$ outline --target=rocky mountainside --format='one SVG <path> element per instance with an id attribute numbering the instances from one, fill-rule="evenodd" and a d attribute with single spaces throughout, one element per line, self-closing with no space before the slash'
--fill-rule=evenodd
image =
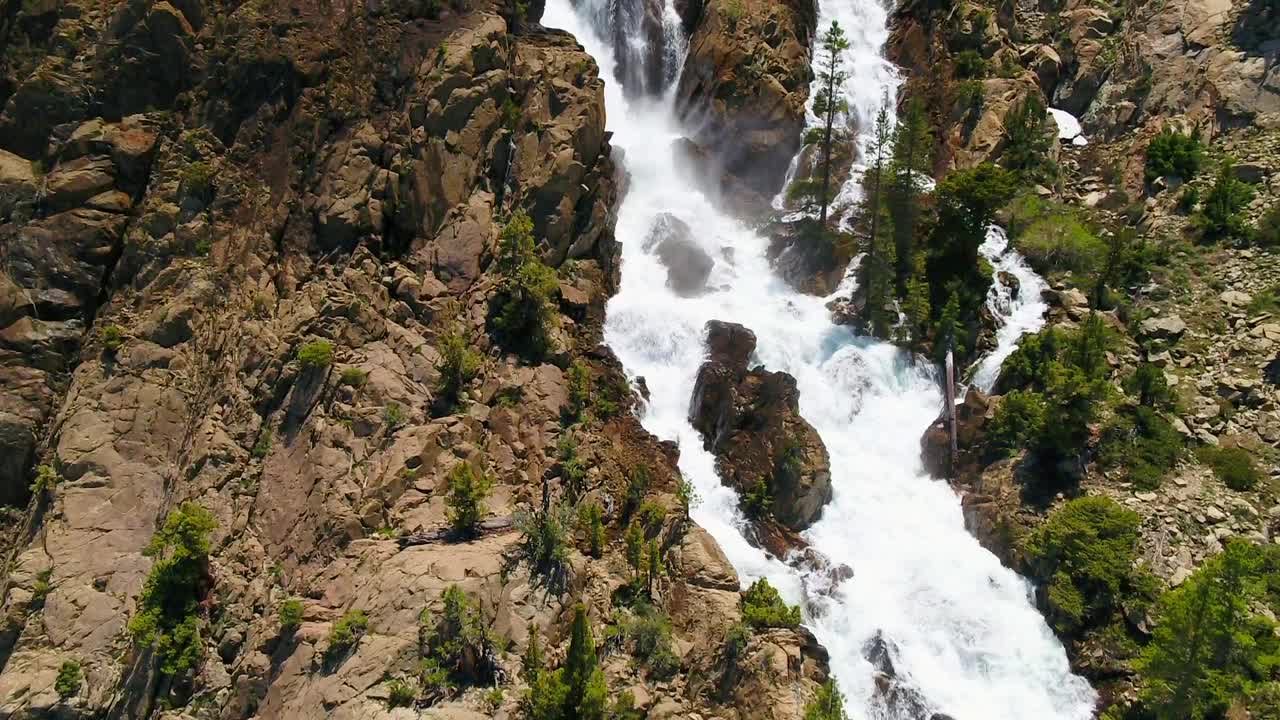
<path id="1" fill-rule="evenodd" d="M 0 633 L 0 717 L 398 717 L 429 706 L 438 717 L 517 717 L 539 675 L 526 658 L 537 632 L 553 665 L 567 656 L 575 602 L 585 604 L 613 710 L 617 717 L 797 718 L 826 673 L 824 651 L 793 624 L 744 626 L 738 577 L 710 536 L 690 521 L 674 449 L 640 428 L 624 376 L 601 340 L 602 308 L 618 282 L 612 211 L 625 185 L 605 129 L 602 77 L 573 37 L 538 26 L 539 5 L 391 0 L 292 3 L 134 0 L 108 2 L 5 2 L 0 32 L 0 496 L 5 507 Z M 795 135 L 806 88 L 809 32 L 786 31 L 787 82 L 759 142 Z M 439 619 L 462 613 L 466 650 L 442 667 Z M 458 508 L 480 495 L 478 525 L 464 526 Z M 630 550 L 639 532 L 648 582 Z"/>
<path id="2" fill-rule="evenodd" d="M 950 467 L 946 422 L 938 421 L 922 441 L 927 467 L 963 491 L 968 526 L 992 551 L 1041 585 L 1040 604 L 1066 644 L 1074 667 L 1101 689 L 1104 717 L 1184 717 L 1191 705 L 1153 712 L 1152 657 L 1160 652 L 1159 624 L 1176 604 L 1174 588 L 1189 587 L 1238 539 L 1268 554 L 1274 537 L 1280 475 L 1280 400 L 1275 298 L 1280 278 L 1275 224 L 1280 208 L 1280 8 L 1271 2 L 1187 2 L 1167 3 L 909 3 L 899 6 L 890 54 L 910 72 L 907 94 L 924 100 L 937 131 L 934 158 L 937 176 L 991 162 L 1018 172 L 1024 188 L 995 218 L 1009 230 L 1013 243 L 1049 281 L 1047 328 L 1007 361 L 991 397 L 972 389 L 958 410 L 959 465 Z M 1135 574 L 1114 584 L 1117 606 L 1072 608 L 1061 582 L 1089 588 L 1084 567 L 1058 565 L 1045 554 L 1059 532 L 1101 506 L 1132 531 L 1118 551 Z M 1021 110 L 1036 103 L 1075 115 L 1084 130 L 1045 144 L 1029 164 Z M 1235 689 L 1202 705 L 1231 717 L 1265 717 L 1273 706 L 1262 688 L 1273 678 L 1266 672 L 1237 679 Z M 1098 378 L 1076 416 L 1055 415 L 1054 406 L 1072 402 L 1043 370 L 1048 364 L 1081 370 L 1076 388 Z M 1043 409 L 1049 418 L 1073 417 L 1084 432 L 1073 439 L 1018 429 Z M 1091 336 L 1102 340 L 1100 364 L 1075 355 Z M 1059 124 L 1046 115 L 1034 134 L 1059 137 Z M 1260 598 L 1252 608 L 1271 614 L 1270 599 Z M 1110 505 L 1088 505 L 1079 498 L 1109 498 Z"/>

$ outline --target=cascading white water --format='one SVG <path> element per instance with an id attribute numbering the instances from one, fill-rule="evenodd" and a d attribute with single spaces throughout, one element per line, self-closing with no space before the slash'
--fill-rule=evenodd
<path id="1" fill-rule="evenodd" d="M 982 358 L 972 376 L 971 384 L 984 392 L 990 392 L 997 379 L 1002 362 L 1015 351 L 1022 335 L 1036 332 L 1043 327 L 1047 304 L 1041 295 L 1047 286 L 1044 280 L 1032 270 L 1023 257 L 1009 247 L 1008 236 L 1002 228 L 991 226 L 984 242 L 979 248 L 979 252 L 992 266 L 994 271 L 993 284 L 988 294 L 987 305 L 992 314 L 1001 324 L 997 331 L 997 348 Z M 1018 282 L 1017 295 L 1002 277 L 1006 273 Z"/>
<path id="2" fill-rule="evenodd" d="M 946 713 L 959 720 L 1084 720 L 1091 716 L 1095 695 L 1084 681 L 1070 674 L 1065 653 L 1030 602 L 1026 583 L 978 545 L 964 528 L 959 500 L 945 483 L 931 480 L 921 470 L 919 437 L 941 409 L 942 399 L 934 372 L 888 344 L 858 337 L 831 322 L 823 298 L 798 294 L 774 276 L 765 255 L 766 240 L 713 206 L 692 178 L 680 173 L 670 146 L 681 135 L 670 100 L 627 99 L 613 81 L 606 84 L 609 125 L 632 179 L 619 211 L 616 234 L 623 247 L 621 291 L 609 302 L 605 338 L 631 375 L 644 377 L 651 396 L 642 421 L 648 430 L 681 446 L 680 468 L 702 497 L 693 518 L 712 533 L 746 582 L 765 576 L 793 602 L 806 600 L 806 622 L 827 649 L 852 719 L 917 720 L 892 715 L 878 699 L 864 645 L 879 632 L 895 649 L 894 662 L 900 682 L 918 691 L 932 712 Z M 831 455 L 834 498 L 805 538 L 834 562 L 848 564 L 856 574 L 828 595 L 803 596 L 805 588 L 828 583 L 824 576 L 809 576 L 747 543 L 735 493 L 720 483 L 713 460 L 686 419 L 695 376 L 704 358 L 704 325 L 711 319 L 742 323 L 758 337 L 757 362 L 794 375 L 801 391 L 801 413 L 819 431 Z M 691 226 L 694 241 L 715 260 L 705 295 L 685 299 L 666 289 L 667 270 L 644 246 L 656 215 L 671 213 Z M 843 0 L 839 10 L 860 58 L 877 57 L 883 43 L 885 14 L 874 0 Z M 564 0 L 549 0 L 543 23 L 573 32 L 598 61 L 605 79 L 614 77 L 609 48 Z M 579 11 L 590 17 L 592 0 L 579 0 Z M 823 6 L 824 20 L 837 11 L 829 0 Z"/>

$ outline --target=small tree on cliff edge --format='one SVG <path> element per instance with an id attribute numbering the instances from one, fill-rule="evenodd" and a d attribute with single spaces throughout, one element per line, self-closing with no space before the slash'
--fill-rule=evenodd
<path id="1" fill-rule="evenodd" d="M 814 99 L 814 111 L 823 121 L 823 130 L 820 159 L 822 174 L 820 197 L 820 212 L 819 223 L 825 230 L 830 200 L 830 183 L 833 134 L 837 118 L 848 112 L 848 105 L 838 92 L 846 77 L 843 67 L 842 53 L 849 48 L 849 42 L 838 22 L 834 21 L 823 37 L 820 76 L 823 85 Z"/>

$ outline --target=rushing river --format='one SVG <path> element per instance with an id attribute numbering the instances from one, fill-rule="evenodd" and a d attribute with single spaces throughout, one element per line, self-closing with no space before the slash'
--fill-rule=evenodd
<path id="1" fill-rule="evenodd" d="M 1087 720 L 1096 697 L 1085 681 L 1071 674 L 1064 651 L 1030 601 L 1028 584 L 977 544 L 964 527 L 959 499 L 946 483 L 929 478 L 921 468 L 919 439 L 944 403 L 935 370 L 887 344 L 859 336 L 831 322 L 824 298 L 798 294 L 774 275 L 765 256 L 766 239 L 712 205 L 694 180 L 679 171 L 670 144 L 686 134 L 675 119 L 670 94 L 628 99 L 613 78 L 614 60 L 596 30 L 610 15 L 609 0 L 579 0 L 576 12 L 568 0 L 549 0 L 543 24 L 572 31 L 597 60 L 606 79 L 607 123 L 632 179 L 618 212 L 617 235 L 623 246 L 621 290 L 608 305 L 605 338 L 632 377 L 644 377 L 651 395 L 642 420 L 647 430 L 681 445 L 680 468 L 701 495 L 693 517 L 716 537 L 745 582 L 766 576 L 793 602 L 805 602 L 807 624 L 827 649 L 852 719 L 918 720 L 940 712 L 959 720 Z M 827 580 L 771 557 L 746 541 L 735 492 L 721 485 L 713 460 L 687 418 L 695 376 L 705 354 L 705 324 L 712 319 L 741 323 L 757 334 L 757 363 L 794 375 L 801 391 L 800 412 L 819 431 L 831 456 L 834 498 L 804 537 L 833 562 L 849 564 L 855 575 L 829 594 L 816 592 Z M 821 0 L 821 26 L 838 18 L 852 40 L 846 96 L 856 118 L 870 118 L 884 94 L 896 89 L 896 75 L 880 55 L 886 36 L 886 11 L 874 0 Z M 706 294 L 681 298 L 666 288 L 667 271 L 644 243 L 659 213 L 673 214 L 692 227 L 694 239 L 715 260 Z M 900 682 L 924 703 L 908 711 L 886 707 L 863 649 L 878 633 L 889 645 Z M 1017 340 L 1012 329 L 999 335 L 1001 353 Z M 679 34 L 674 13 L 667 7 L 668 39 Z M 846 181 L 842 194 L 857 193 L 856 183 Z M 681 61 L 668 51 L 664 63 Z"/>

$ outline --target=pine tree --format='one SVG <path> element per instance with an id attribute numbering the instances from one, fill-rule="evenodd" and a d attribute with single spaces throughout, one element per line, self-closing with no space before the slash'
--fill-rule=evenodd
<path id="1" fill-rule="evenodd" d="M 1054 173 L 1053 164 L 1048 157 L 1054 140 L 1047 127 L 1047 111 L 1038 91 L 1033 91 L 1021 102 L 1012 106 L 1004 118 L 1006 137 L 1006 148 L 1002 157 L 1006 167 L 1018 173 L 1023 179 L 1038 182 L 1050 178 Z"/>
<path id="2" fill-rule="evenodd" d="M 1209 560 L 1195 575 L 1162 599 L 1160 617 L 1149 645 L 1138 665 L 1145 679 L 1141 699 L 1157 720 L 1195 720 L 1220 714 L 1243 689 L 1251 670 L 1260 663 L 1262 652 L 1274 653 L 1275 640 L 1271 622 L 1261 617 L 1251 617 L 1250 605 L 1260 598 L 1263 588 L 1258 577 L 1261 559 L 1255 548 L 1240 540 L 1231 540 L 1223 553 Z M 1264 648 L 1258 639 L 1267 640 Z"/>
<path id="3" fill-rule="evenodd" d="M 647 565 L 646 594 L 652 597 L 655 580 L 660 576 L 663 566 L 659 544 L 656 539 L 649 541 L 647 553 Z"/>
<path id="4" fill-rule="evenodd" d="M 848 112 L 847 102 L 839 95 L 847 74 L 843 70 L 843 54 L 849 47 L 849 42 L 838 22 L 834 21 L 823 37 L 819 76 L 822 84 L 814 100 L 814 111 L 823 121 L 820 162 L 822 168 L 821 179 L 819 225 L 825 230 L 831 196 L 830 188 L 833 138 L 837 119 Z"/>
<path id="5" fill-rule="evenodd" d="M 886 95 L 879 110 L 873 132 L 870 162 L 864 181 L 864 210 L 870 226 L 863 269 L 862 285 L 865 293 L 864 316 L 876 336 L 886 338 L 890 320 L 887 308 L 891 301 L 894 284 L 895 248 L 892 239 L 892 223 L 886 212 L 886 205 L 883 201 L 887 183 L 885 179 L 891 136 L 888 105 L 889 101 Z"/>
<path id="6" fill-rule="evenodd" d="M 456 465 L 448 474 L 446 502 L 449 520 L 455 533 L 464 536 L 474 535 L 477 530 L 481 519 L 487 511 L 485 501 L 492 486 L 492 480 L 484 473 L 476 469 L 470 462 L 465 461 Z"/>
<path id="7" fill-rule="evenodd" d="M 633 521 L 629 526 L 624 536 L 627 560 L 633 571 L 633 577 L 638 577 L 643 559 L 644 536 L 639 524 Z"/>
<path id="8" fill-rule="evenodd" d="M 580 603 L 575 606 L 568 652 L 563 668 L 564 682 L 568 690 L 565 700 L 565 717 L 581 720 L 597 720 L 603 717 L 606 691 L 603 674 L 598 665 L 598 659 L 585 606 Z"/>
<path id="9" fill-rule="evenodd" d="M 907 102 L 904 112 L 895 129 L 893 141 L 893 172 L 894 178 L 890 192 L 890 213 L 892 218 L 897 262 L 897 282 L 899 291 L 905 293 L 915 269 L 916 252 L 915 237 L 920 216 L 920 190 L 917 174 L 928 175 L 931 167 L 932 132 L 922 104 L 918 99 L 914 98 Z"/>
<path id="10" fill-rule="evenodd" d="M 947 350 L 951 349 L 955 356 L 963 356 L 965 351 L 964 327 L 960 318 L 960 308 L 958 294 L 952 290 L 937 322 L 936 339 L 934 350 L 939 359 L 944 358 Z"/>
<path id="11" fill-rule="evenodd" d="M 918 251 L 912 260 L 911 273 L 907 283 L 905 296 L 902 305 L 905 321 L 902 331 L 905 335 L 900 338 L 912 351 L 920 351 L 928 333 L 928 325 L 931 315 L 930 291 L 925 268 L 925 254 Z"/>

